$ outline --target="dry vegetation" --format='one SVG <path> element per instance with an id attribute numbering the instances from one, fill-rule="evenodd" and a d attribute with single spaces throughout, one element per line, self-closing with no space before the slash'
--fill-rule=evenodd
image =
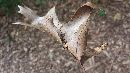
<path id="1" fill-rule="evenodd" d="M 69 53 L 65 51 L 64 50 L 61 45 L 54 40 L 49 37 L 46 32 L 42 32 L 36 29 L 28 27 L 16 25 L 14 25 L 10 24 L 16 21 L 21 21 L 24 18 L 16 13 L 15 13 L 11 15 L 13 16 L 5 16 L 1 15 L 0 18 L 0 73 L 82 73 L 83 71 L 81 67 Z M 108 45 L 107 50 L 96 56 L 92 57 L 92 59 L 85 62 L 84 66 L 87 70 L 86 73 L 129 73 L 130 71 L 130 62 L 129 58 L 130 50 L 130 2 L 129 0 L 100 0 L 100 1 L 97 5 L 98 8 L 95 11 L 92 15 L 90 19 L 89 32 L 88 31 L 89 37 L 87 43 L 88 44 L 87 48 L 93 48 L 98 46 L 104 42 L 104 41 L 108 43 Z M 90 0 L 53 0 L 55 1 L 50 0 L 46 1 L 46 3 L 42 5 L 38 6 L 36 6 L 33 0 L 27 0 L 23 3 L 35 10 L 37 10 L 38 14 L 43 15 L 51 8 L 56 5 L 56 11 L 61 21 L 68 21 L 69 19 L 77 9 L 80 6 Z M 105 15 L 103 16 L 99 16 L 97 12 L 101 8 L 105 11 Z"/>

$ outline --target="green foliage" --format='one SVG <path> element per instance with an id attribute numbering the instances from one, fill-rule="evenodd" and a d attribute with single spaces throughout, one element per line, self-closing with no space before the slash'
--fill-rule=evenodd
<path id="1" fill-rule="evenodd" d="M 130 59 L 130 54 L 128 57 L 129 61 Z"/>
<path id="2" fill-rule="evenodd" d="M 8 15 L 9 13 L 10 15 L 13 11 L 13 9 L 15 9 L 17 5 L 21 3 L 21 0 L 0 0 L 0 10 L 1 10 Z"/>
<path id="3" fill-rule="evenodd" d="M 97 4 L 98 4 L 100 0 L 91 0 L 92 3 Z"/>
<path id="4" fill-rule="evenodd" d="M 105 16 L 105 10 L 101 9 L 98 11 L 98 15 L 101 16 Z"/>
<path id="5" fill-rule="evenodd" d="M 47 0 L 35 0 L 35 4 L 38 6 L 44 5 L 45 4 Z"/>

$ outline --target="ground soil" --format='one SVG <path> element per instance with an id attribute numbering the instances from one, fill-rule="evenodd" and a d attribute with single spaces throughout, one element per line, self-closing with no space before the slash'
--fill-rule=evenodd
<path id="1" fill-rule="evenodd" d="M 46 33 L 47 32 L 42 32 L 36 29 L 28 27 L 17 25 L 13 25 L 10 23 L 23 20 L 23 16 L 17 13 L 14 13 L 10 15 L 12 16 L 0 16 L 0 73 L 83 73 L 83 69 L 78 62 L 74 59 L 72 55 L 63 49 L 62 45 L 57 42 Z M 104 42 L 108 42 L 108 46 L 107 49 L 100 54 L 96 56 L 93 57 L 85 62 L 84 66 L 86 70 L 86 73 L 130 73 L 130 61 L 129 57 L 130 51 L 130 0 L 99 0 L 101 1 L 97 4 L 97 8 L 96 11 L 97 11 L 101 8 L 105 10 L 105 15 L 103 16 L 99 16 L 95 11 L 90 18 L 89 33 L 88 31 L 89 36 L 87 38 L 88 48 L 92 48 L 96 47 L 100 45 Z M 59 20 L 67 22 L 79 6 L 80 6 L 90 0 L 47 0 L 45 4 L 40 6 L 36 6 L 33 0 L 27 0 L 23 2 L 23 4 L 37 11 L 40 16 L 41 16 L 45 15 L 50 8 L 54 6 L 56 6 L 56 10 Z"/>

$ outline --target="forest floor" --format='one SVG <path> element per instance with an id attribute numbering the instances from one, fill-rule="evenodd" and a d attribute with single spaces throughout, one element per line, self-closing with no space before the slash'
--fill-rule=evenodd
<path id="1" fill-rule="evenodd" d="M 19 25 L 12 25 L 13 22 L 19 21 L 24 19 L 24 17 L 17 13 L 15 13 L 11 15 L 13 16 L 0 16 L 0 73 L 83 73 L 83 70 L 79 63 L 74 59 L 72 55 L 63 49 L 61 44 L 57 43 L 53 38 L 49 37 L 47 33 L 43 32 L 40 31 L 34 28 L 27 27 Z M 89 32 L 88 33 L 89 35 L 87 43 L 88 44 L 88 48 L 92 48 L 97 47 L 103 43 L 107 41 L 108 45 L 107 49 L 100 54 L 96 56 L 93 57 L 85 62 L 84 66 L 86 70 L 86 73 L 130 73 L 130 56 L 129 58 L 130 52 L 130 0 L 99 0 L 101 1 L 97 4 L 96 4 L 98 9 L 96 10 L 102 9 L 106 12 L 104 16 L 99 16 L 98 13 L 93 14 L 90 18 Z M 60 21 L 64 21 L 67 22 L 76 10 L 77 9 L 83 4 L 91 0 L 46 0 L 45 4 L 38 6 L 35 5 L 33 0 L 25 0 L 23 4 L 26 5 L 32 9 L 36 10 L 40 16 L 42 16 L 46 14 L 48 10 L 54 6 L 56 6 L 56 12 Z"/>

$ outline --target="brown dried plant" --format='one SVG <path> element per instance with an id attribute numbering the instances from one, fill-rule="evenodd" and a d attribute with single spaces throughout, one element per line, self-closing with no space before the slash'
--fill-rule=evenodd
<path id="1" fill-rule="evenodd" d="M 85 51 L 87 44 L 86 45 L 87 41 L 87 32 L 88 20 L 92 10 L 93 10 L 94 6 L 92 3 L 88 2 L 87 3 L 83 5 L 77 10 L 72 19 L 73 20 L 71 20 L 67 23 L 63 23 L 59 21 L 55 11 L 55 7 L 51 8 L 46 15 L 41 17 L 36 14 L 36 12 L 25 6 L 24 7 L 20 6 L 18 6 L 20 10 L 17 12 L 19 13 L 25 16 L 25 17 L 30 23 L 31 24 L 24 22 L 17 22 L 12 24 L 18 24 L 27 26 L 32 27 L 33 27 L 42 31 L 45 31 L 51 35 L 51 36 L 56 38 L 58 42 L 59 41 L 62 44 L 64 48 L 68 50 L 79 62 L 83 62 L 82 59 L 84 60 L 85 56 L 88 60 L 88 56 L 89 58 L 99 53 L 105 48 L 106 44 L 106 43 L 104 44 L 100 47 L 95 48 L 90 50 L 89 52 L 85 52 Z"/>

